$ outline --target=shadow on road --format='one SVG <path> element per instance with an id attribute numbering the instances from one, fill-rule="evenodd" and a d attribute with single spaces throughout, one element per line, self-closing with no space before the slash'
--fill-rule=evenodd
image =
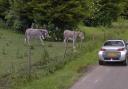
<path id="1" fill-rule="evenodd" d="M 128 66 L 128 65 L 125 65 L 121 63 L 113 63 L 109 62 L 111 63 L 108 62 L 103 65 L 104 66 L 116 67 L 124 67 Z"/>

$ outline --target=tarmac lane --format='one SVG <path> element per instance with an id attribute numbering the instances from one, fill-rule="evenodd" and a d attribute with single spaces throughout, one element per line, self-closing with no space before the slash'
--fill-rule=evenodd
<path id="1" fill-rule="evenodd" d="M 91 72 L 84 76 L 73 85 L 70 89 L 128 89 L 128 66 L 124 66 L 116 65 L 112 66 L 106 65 L 108 66 L 98 66 L 91 71 Z"/>

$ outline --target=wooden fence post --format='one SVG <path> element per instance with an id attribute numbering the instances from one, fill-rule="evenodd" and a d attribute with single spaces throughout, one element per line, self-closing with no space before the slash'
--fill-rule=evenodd
<path id="1" fill-rule="evenodd" d="M 28 78 L 31 79 L 31 75 L 32 65 L 31 60 L 32 62 L 31 55 L 31 46 L 29 46 L 28 49 Z"/>
<path id="2" fill-rule="evenodd" d="M 64 54 L 64 58 L 65 58 L 67 50 L 67 44 L 68 44 L 67 42 L 65 47 Z"/>

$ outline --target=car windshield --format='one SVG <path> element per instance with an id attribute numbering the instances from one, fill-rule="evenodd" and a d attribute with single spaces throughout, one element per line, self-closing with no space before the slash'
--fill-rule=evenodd
<path id="1" fill-rule="evenodd" d="M 121 41 L 108 41 L 104 43 L 104 46 L 124 46 L 123 42 Z"/>

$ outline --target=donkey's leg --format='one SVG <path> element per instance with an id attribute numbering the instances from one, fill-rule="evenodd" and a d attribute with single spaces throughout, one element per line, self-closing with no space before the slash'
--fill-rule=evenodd
<path id="1" fill-rule="evenodd" d="M 83 41 L 83 40 L 81 38 L 80 47 L 81 49 Z"/>
<path id="2" fill-rule="evenodd" d="M 46 38 L 42 35 L 41 38 L 44 39 Z"/>
<path id="3" fill-rule="evenodd" d="M 39 38 L 41 42 L 42 45 L 44 45 L 44 43 L 42 37 L 40 36 Z"/>
<path id="4" fill-rule="evenodd" d="M 24 40 L 26 40 L 28 45 L 30 46 L 30 37 L 26 37 L 26 39 Z"/>
<path id="5" fill-rule="evenodd" d="M 65 48 L 67 45 L 67 39 L 65 37 L 64 42 Z"/>
<path id="6" fill-rule="evenodd" d="M 73 39 L 73 52 L 77 52 L 76 47 L 76 39 Z"/>
<path id="7" fill-rule="evenodd" d="M 25 45 L 27 42 L 27 38 L 25 36 L 24 43 Z"/>
<path id="8" fill-rule="evenodd" d="M 77 48 L 75 46 L 76 39 L 73 39 L 73 49 Z"/>

